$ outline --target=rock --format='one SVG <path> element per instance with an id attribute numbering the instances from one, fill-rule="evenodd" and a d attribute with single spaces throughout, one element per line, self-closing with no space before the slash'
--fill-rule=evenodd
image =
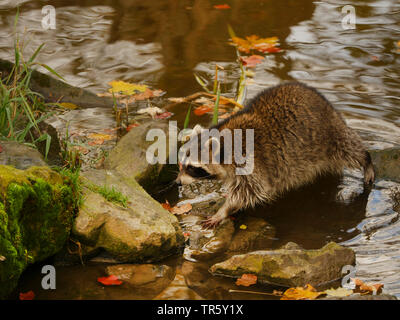
<path id="1" fill-rule="evenodd" d="M 259 281 L 276 285 L 294 287 L 309 284 L 316 286 L 338 279 L 342 277 L 341 271 L 343 266 L 348 265 L 353 265 L 355 262 L 355 255 L 353 250 L 341 246 L 333 242 L 329 243 L 320 249 L 312 250 L 307 250 L 303 249 L 294 243 L 290 242 L 284 246 L 277 250 L 263 251 L 256 251 L 246 254 L 240 255 L 236 255 L 225 261 L 215 264 L 210 268 L 210 272 L 214 275 L 219 275 L 238 278 L 243 274 L 249 273 L 257 275 Z"/>
<path id="2" fill-rule="evenodd" d="M 14 289 L 23 270 L 30 264 L 41 261 L 58 252 L 63 246 L 69 235 L 73 220 L 75 204 L 75 196 L 73 187 L 64 181 L 61 175 L 47 167 L 31 167 L 24 171 L 8 166 L 0 165 L 0 252 L 4 259 L 0 263 L 0 298 L 5 297 Z"/>
<path id="3" fill-rule="evenodd" d="M 146 135 L 150 129 L 158 129 L 163 131 L 166 135 L 166 154 L 168 157 L 168 125 L 166 121 L 154 121 L 144 123 L 137 127 L 132 128 L 117 144 L 115 148 L 111 151 L 104 164 L 105 169 L 114 170 L 124 176 L 134 179 L 147 190 L 154 189 L 154 187 L 167 183 L 176 178 L 176 166 L 157 163 L 153 165 L 146 160 L 146 151 L 155 141 L 146 141 Z"/>
<path id="4" fill-rule="evenodd" d="M 73 230 L 74 236 L 84 244 L 104 249 L 119 261 L 136 263 L 157 261 L 178 252 L 183 245 L 183 236 L 177 219 L 146 193 L 140 185 L 133 179 L 125 178 L 114 171 L 102 170 L 92 170 L 83 174 L 83 179 L 87 185 L 107 186 L 117 190 L 129 198 L 128 208 L 108 201 L 101 195 L 87 188 L 83 191 L 85 200 L 74 223 Z"/>
<path id="5" fill-rule="evenodd" d="M 174 279 L 175 275 L 174 269 L 166 265 L 142 264 L 120 264 L 106 267 L 106 273 L 109 275 L 113 275 L 117 276 L 119 280 L 121 280 L 130 285 L 134 287 L 143 287 L 147 286 L 154 287 L 165 287 Z M 155 291 L 159 292 L 163 289 Z M 160 282 L 158 284 L 155 282 Z"/>
<path id="6" fill-rule="evenodd" d="M 41 134 L 46 134 L 51 137 L 50 144 L 46 160 L 50 165 L 54 165 L 61 166 L 64 164 L 61 155 L 61 149 L 60 140 L 56 128 L 49 123 L 45 120 L 38 123 L 38 125 Z M 47 141 L 43 140 L 35 143 L 40 153 L 44 156 L 46 155 Z M 36 130 L 31 133 L 36 141 L 40 136 L 39 133 Z"/>
<path id="7" fill-rule="evenodd" d="M 2 151 L 0 153 L 0 165 L 8 165 L 13 166 L 18 169 L 24 170 L 32 166 L 46 166 L 46 163 L 43 159 L 43 157 L 39 151 L 26 145 L 13 141 L 0 141 L 0 146 L 2 147 Z"/>
<path id="8" fill-rule="evenodd" d="M 375 168 L 376 174 L 376 179 L 382 179 L 400 182 L 400 149 L 396 148 L 388 148 L 390 149 L 378 150 L 374 150 L 370 151 L 371 157 Z"/>
<path id="9" fill-rule="evenodd" d="M 228 249 L 227 254 L 231 254 L 246 253 L 250 251 L 259 250 L 263 249 L 264 250 L 270 248 L 274 239 L 275 235 L 275 228 L 263 219 L 249 216 L 244 215 L 240 221 L 237 225 L 238 226 L 232 239 Z M 239 225 L 245 225 L 247 229 L 240 229 Z"/>

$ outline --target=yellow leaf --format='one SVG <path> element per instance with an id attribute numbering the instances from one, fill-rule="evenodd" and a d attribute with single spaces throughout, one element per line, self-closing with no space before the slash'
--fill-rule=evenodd
<path id="1" fill-rule="evenodd" d="M 135 84 L 129 83 L 122 81 L 112 81 L 108 83 L 112 88 L 108 89 L 110 93 L 121 93 L 127 95 L 133 95 L 139 92 L 145 92 L 147 87 L 146 85 Z"/>
<path id="2" fill-rule="evenodd" d="M 317 292 L 316 289 L 309 284 L 307 284 L 304 288 L 302 287 L 290 288 L 285 291 L 281 299 L 282 300 L 307 300 L 305 299 L 313 300 L 320 296 L 321 295 L 325 294 L 325 292 Z"/>
<path id="3" fill-rule="evenodd" d="M 107 134 L 91 133 L 88 137 L 89 139 L 100 140 L 111 140 L 113 137 L 112 136 Z"/>
<path id="4" fill-rule="evenodd" d="M 239 227 L 239 228 L 243 230 L 247 229 L 247 226 L 243 224 Z"/>
<path id="5" fill-rule="evenodd" d="M 64 103 L 59 103 L 59 105 L 60 105 L 64 108 L 73 110 L 79 108 L 78 106 L 72 103 L 62 102 Z"/>
<path id="6" fill-rule="evenodd" d="M 339 297 L 343 297 L 351 295 L 353 292 L 353 290 L 342 288 L 344 287 L 340 287 L 336 289 L 332 289 L 334 288 L 325 291 L 325 293 L 329 296 Z"/>

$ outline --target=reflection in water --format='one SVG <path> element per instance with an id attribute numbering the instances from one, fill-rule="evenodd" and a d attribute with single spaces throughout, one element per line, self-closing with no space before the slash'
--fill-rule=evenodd
<path id="1" fill-rule="evenodd" d="M 359 131 L 372 149 L 379 149 L 400 145 L 400 109 L 398 105 L 400 93 L 399 60 L 400 53 L 396 43 L 399 39 L 400 3 L 395 0 L 342 1 L 314 2 L 307 0 L 256 1 L 244 0 L 227 1 L 232 9 L 223 11 L 213 10 L 211 2 L 198 0 L 173 1 L 105 0 L 52 0 L 48 1 L 10 0 L 0 3 L 0 58 L 12 59 L 13 27 L 16 6 L 21 5 L 18 31 L 22 33 L 26 30 L 27 47 L 25 56 L 29 56 L 43 41 L 47 44 L 39 60 L 48 64 L 62 74 L 69 83 L 98 92 L 108 89 L 107 82 L 117 79 L 143 83 L 167 91 L 168 96 L 181 96 L 196 92 L 200 89 L 193 76 L 194 71 L 206 77 L 212 77 L 216 63 L 224 66 L 226 71 L 222 73 L 228 94 L 234 92 L 239 72 L 234 49 L 228 43 L 227 23 L 231 24 L 239 37 L 254 34 L 262 37 L 279 36 L 283 52 L 267 56 L 255 69 L 254 83 L 248 85 L 248 99 L 263 88 L 283 81 L 297 79 L 319 88 L 342 113 L 349 125 Z M 393 211 L 380 217 L 365 217 L 368 194 L 361 194 L 352 203 L 344 204 L 333 200 L 337 182 L 329 180 L 291 193 L 277 203 L 247 213 L 263 217 L 277 228 L 277 246 L 291 240 L 309 248 L 319 247 L 329 240 L 344 241 L 357 250 L 357 276 L 370 281 L 382 281 L 388 293 L 400 294 L 400 281 L 398 276 L 400 269 L 400 225 Z M 112 296 L 110 289 L 101 295 L 87 293 L 84 287 L 75 286 L 76 292 L 57 290 L 61 298 L 113 298 L 117 297 L 136 298 L 136 294 Z M 88 273 L 83 278 L 96 279 L 100 269 L 64 267 L 58 275 L 68 289 L 68 280 L 83 272 Z M 352 3 L 356 7 L 357 25 L 356 30 L 343 30 L 341 26 L 341 7 Z M 48 4 L 56 6 L 57 30 L 46 30 L 41 29 L 41 7 Z M 198 287 L 192 277 L 197 271 L 187 262 L 182 272 L 194 287 Z M 228 298 L 225 282 L 217 282 L 214 297 Z M 176 119 L 181 123 L 187 111 L 180 106 L 174 110 Z M 376 196 L 379 185 L 369 197 Z M 184 284 L 179 277 L 174 283 Z M 208 120 L 205 115 L 201 120 L 206 124 Z"/>

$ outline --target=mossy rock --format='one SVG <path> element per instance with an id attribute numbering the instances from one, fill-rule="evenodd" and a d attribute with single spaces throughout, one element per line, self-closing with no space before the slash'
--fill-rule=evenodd
<path id="1" fill-rule="evenodd" d="M 44 260 L 61 249 L 69 235 L 72 226 L 74 209 L 75 204 L 73 187 L 66 183 L 61 175 L 47 167 L 32 167 L 26 170 L 20 170 L 10 166 L 0 165 L 0 298 L 5 298 L 15 287 L 21 274 L 28 264 Z"/>

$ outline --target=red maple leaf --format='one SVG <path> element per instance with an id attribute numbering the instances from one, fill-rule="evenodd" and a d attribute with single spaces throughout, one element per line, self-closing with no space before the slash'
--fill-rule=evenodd
<path id="1" fill-rule="evenodd" d="M 107 277 L 100 277 L 97 279 L 98 281 L 99 282 L 106 286 L 117 285 L 121 285 L 123 282 L 118 279 L 115 275 L 111 275 Z"/>
<path id="2" fill-rule="evenodd" d="M 212 6 L 216 9 L 223 10 L 232 8 L 227 4 L 220 4 L 218 5 L 217 5 Z"/>
<path id="3" fill-rule="evenodd" d="M 19 293 L 19 299 L 22 300 L 33 300 L 35 296 L 34 292 L 32 290 L 30 291 L 29 291 L 25 293 Z"/>

